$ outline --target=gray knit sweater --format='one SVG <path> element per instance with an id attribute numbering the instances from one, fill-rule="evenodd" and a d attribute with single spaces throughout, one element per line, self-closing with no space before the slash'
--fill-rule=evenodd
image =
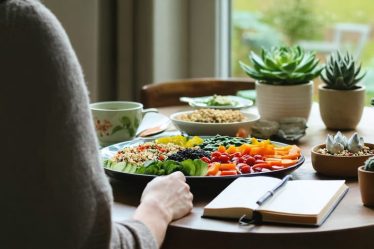
<path id="1" fill-rule="evenodd" d="M 97 143 L 89 110 L 87 93 L 81 68 L 64 30 L 52 13 L 36 0 L 0 0 L 0 160 L 0 247 L 5 249 L 20 248 L 24 249 L 83 248 L 91 249 L 100 248 L 157 248 L 156 243 L 149 230 L 141 222 L 131 221 L 114 223 L 111 219 L 112 192 L 99 161 Z"/>

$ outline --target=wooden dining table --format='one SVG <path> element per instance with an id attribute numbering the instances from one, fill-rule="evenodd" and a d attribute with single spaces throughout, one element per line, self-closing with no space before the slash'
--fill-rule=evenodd
<path id="1" fill-rule="evenodd" d="M 324 223 L 318 227 L 312 227 L 276 224 L 268 224 L 245 226 L 239 226 L 236 220 L 223 220 L 202 218 L 203 207 L 215 197 L 208 193 L 209 186 L 194 191 L 194 207 L 191 213 L 184 217 L 171 223 L 168 228 L 162 248 L 188 249 L 211 248 L 250 248 L 263 249 L 268 248 L 275 249 L 288 248 L 302 249 L 315 248 L 348 248 L 352 249 L 361 248 L 374 248 L 374 220 L 374 208 L 365 207 L 362 203 L 357 179 L 345 179 L 349 189 L 346 195 Z M 294 179 L 342 179 L 323 176 L 316 173 L 312 166 L 311 159 L 311 148 L 315 145 L 324 143 L 327 134 L 335 134 L 335 131 L 326 130 L 319 113 L 318 104 L 314 103 L 307 125 L 306 135 L 299 140 L 297 145 L 302 148 L 302 153 L 305 157 L 305 163 L 293 173 Z M 120 220 L 130 218 L 139 203 L 141 192 L 132 190 L 134 186 L 129 185 L 123 182 L 110 178 L 114 195 L 113 220 Z M 362 118 L 355 131 L 343 131 L 346 136 L 350 136 L 354 132 L 364 137 L 365 142 L 374 143 L 374 108 L 365 107 Z M 166 115 L 189 108 L 185 106 L 172 106 L 174 107 L 159 108 L 160 112 Z M 256 112 L 255 108 L 248 110 Z M 245 189 L 242 194 L 245 195 Z"/>

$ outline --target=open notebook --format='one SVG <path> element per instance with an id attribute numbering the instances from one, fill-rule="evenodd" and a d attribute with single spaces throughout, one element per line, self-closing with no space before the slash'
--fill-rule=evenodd
<path id="1" fill-rule="evenodd" d="M 245 214 L 251 218 L 254 209 L 262 215 L 262 221 L 267 222 L 287 223 L 309 225 L 320 225 L 328 216 L 343 197 L 348 189 L 344 180 L 293 180 L 289 181 L 280 189 L 272 197 L 259 207 L 256 203 L 264 194 L 278 184 L 282 180 L 277 178 L 260 176 L 258 177 L 242 177 L 235 180 L 204 208 L 203 217 L 228 218 L 239 218 Z"/>

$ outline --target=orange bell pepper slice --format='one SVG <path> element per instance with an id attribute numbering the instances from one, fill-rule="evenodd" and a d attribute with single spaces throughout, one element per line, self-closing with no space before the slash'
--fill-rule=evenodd
<path id="1" fill-rule="evenodd" d="M 226 150 L 225 146 L 221 145 L 220 145 L 217 150 L 222 153 L 226 152 Z"/>
<path id="2" fill-rule="evenodd" d="M 221 163 L 219 166 L 219 170 L 223 171 L 230 170 L 236 170 L 236 165 L 233 163 Z"/>
<path id="3" fill-rule="evenodd" d="M 281 164 L 281 166 L 288 167 L 294 165 L 298 162 L 298 160 L 286 159 L 282 159 Z"/>
<path id="4" fill-rule="evenodd" d="M 251 152 L 251 145 L 247 144 L 243 144 L 238 148 L 239 152 L 241 152 L 242 155 L 250 154 Z"/>
<path id="5" fill-rule="evenodd" d="M 233 145 L 230 145 L 228 149 L 225 151 L 229 154 L 233 154 L 237 152 L 237 148 Z"/>
<path id="6" fill-rule="evenodd" d="M 220 163 L 214 163 L 212 164 L 210 165 L 212 166 L 209 166 L 207 174 L 208 176 L 212 175 L 216 175 L 218 173 L 220 165 Z"/>

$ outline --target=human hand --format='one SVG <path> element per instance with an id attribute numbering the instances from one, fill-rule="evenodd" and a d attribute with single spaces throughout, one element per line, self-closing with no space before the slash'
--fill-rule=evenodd
<path id="1" fill-rule="evenodd" d="M 161 245 L 165 235 L 168 224 L 173 220 L 183 217 L 191 211 L 192 207 L 192 202 L 193 196 L 190 191 L 189 185 L 187 185 L 185 176 L 180 172 L 175 172 L 175 173 L 165 176 L 158 177 L 148 183 L 142 194 L 141 202 L 134 215 L 134 219 L 143 222 L 151 231 L 159 246 Z"/>
<path id="2" fill-rule="evenodd" d="M 165 211 L 166 216 L 169 222 L 173 220 L 178 219 L 184 216 L 190 212 L 193 206 L 192 202 L 193 196 L 191 192 L 188 184 L 185 183 L 186 179 L 182 172 L 178 171 L 166 176 L 158 177 L 151 181 L 146 187 L 143 192 L 141 199 L 141 205 L 157 205 L 161 210 Z"/>

